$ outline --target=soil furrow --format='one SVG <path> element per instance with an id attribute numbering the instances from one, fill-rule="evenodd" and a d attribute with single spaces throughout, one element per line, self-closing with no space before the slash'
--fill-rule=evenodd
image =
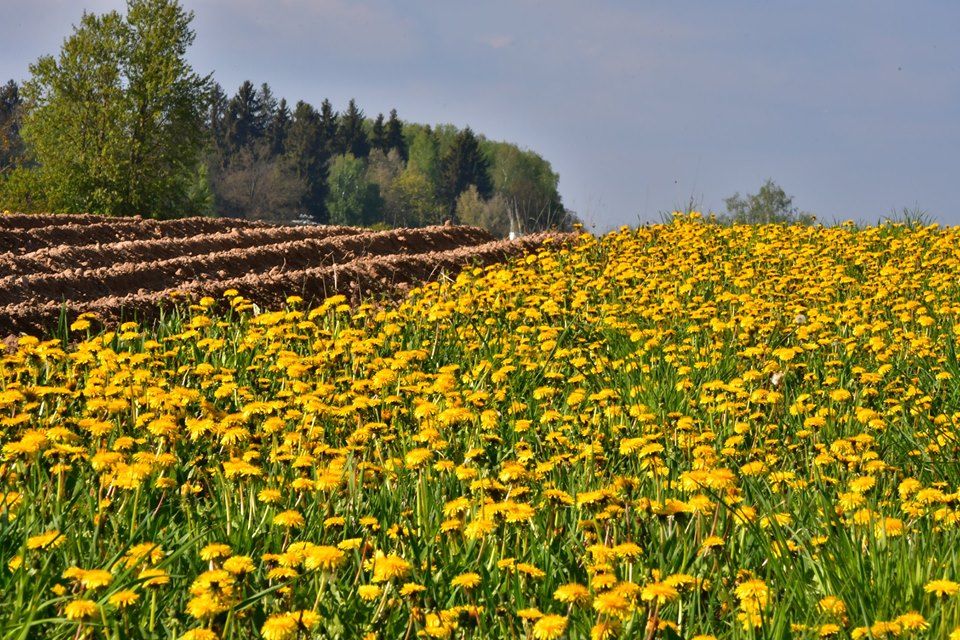
<path id="1" fill-rule="evenodd" d="M 221 297 L 226 290 L 235 289 L 242 295 L 262 306 L 276 308 L 290 295 L 301 295 L 309 306 L 332 294 L 343 293 L 355 301 L 367 296 L 400 291 L 402 286 L 435 278 L 442 272 L 452 276 L 466 266 L 474 264 L 486 265 L 539 249 L 549 242 L 565 241 L 574 238 L 572 234 L 538 234 L 511 241 L 503 240 L 442 251 L 399 255 L 368 255 L 343 264 L 269 273 L 253 273 L 240 277 L 217 280 L 193 280 L 179 287 L 161 291 L 104 297 L 87 303 L 69 302 L 19 303 L 0 308 L 0 335 L 10 332 L 35 332 L 50 329 L 64 310 L 70 320 L 83 312 L 91 312 L 107 323 L 133 318 L 146 322 L 156 318 L 160 311 L 176 304 L 175 292 L 195 298 L 202 296 Z"/>
<path id="2" fill-rule="evenodd" d="M 111 221 L 84 223 L 53 224 L 36 228 L 0 229 L 0 254 L 10 252 L 20 255 L 40 249 L 62 245 L 81 245 L 153 238 L 166 238 L 185 237 L 206 233 L 222 232 L 237 228 L 245 229 L 267 227 L 266 223 L 260 223 L 230 218 L 189 218 L 169 220 L 119 218 Z"/>
<path id="3" fill-rule="evenodd" d="M 0 278 L 0 306 L 20 302 L 69 301 L 80 302 L 104 297 L 173 289 L 193 280 L 223 280 L 251 274 L 261 275 L 299 270 L 346 262 L 365 255 L 409 254 L 450 250 L 458 247 L 473 246 L 493 240 L 489 233 L 479 228 L 434 226 L 420 229 L 405 229 L 323 239 L 305 239 L 257 247 L 234 249 L 197 256 L 186 256 L 150 262 L 133 262 L 97 269 Z"/>
<path id="4" fill-rule="evenodd" d="M 266 228 L 234 229 L 227 232 L 203 234 L 192 237 L 124 241 L 105 244 L 93 244 L 78 246 L 65 245 L 42 249 L 19 256 L 9 253 L 0 255 L 0 273 L 8 277 L 60 272 L 68 270 L 102 268 L 130 262 L 149 262 L 185 256 L 197 256 L 226 250 L 268 245 L 305 238 L 325 239 L 335 236 L 355 235 L 369 232 L 353 227 L 316 225 L 318 226 L 287 226 Z"/>

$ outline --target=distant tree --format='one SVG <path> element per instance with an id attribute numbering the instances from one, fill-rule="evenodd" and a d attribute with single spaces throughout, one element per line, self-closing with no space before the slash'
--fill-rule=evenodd
<path id="1" fill-rule="evenodd" d="M 301 210 L 318 222 L 328 221 L 325 202 L 328 193 L 327 184 L 328 162 L 330 158 L 330 140 L 326 138 L 321 116 L 312 106 L 300 100 L 295 107 L 286 140 L 286 155 L 297 176 L 304 183 L 305 188 L 301 198 Z"/>
<path id="2" fill-rule="evenodd" d="M 24 145 L 20 134 L 22 101 L 18 85 L 15 81 L 11 80 L 4 85 L 0 87 L 0 176 L 10 171 L 22 161 L 24 154 Z"/>
<path id="3" fill-rule="evenodd" d="M 129 0 L 125 17 L 115 11 L 100 15 L 85 13 L 71 35 L 67 37 L 58 56 L 44 56 L 30 66 L 31 78 L 23 87 L 26 108 L 22 129 L 22 137 L 35 161 L 44 201 L 54 211 L 86 211 L 109 214 L 175 215 L 196 212 L 201 206 L 190 200 L 204 143 L 204 122 L 210 78 L 197 75 L 186 60 L 186 53 L 195 38 L 190 26 L 194 14 L 185 11 L 176 0 Z"/>
<path id="4" fill-rule="evenodd" d="M 405 169 L 403 160 L 396 149 L 391 149 L 388 154 L 379 149 L 373 149 L 367 161 L 367 180 L 377 186 L 382 200 L 382 209 L 378 217 L 380 221 L 393 225 L 403 217 L 399 195 L 394 188 L 395 182 L 399 176 Z"/>
<path id="5" fill-rule="evenodd" d="M 408 166 L 427 178 L 434 189 L 439 183 L 440 169 L 439 150 L 437 141 L 432 132 L 430 126 L 422 127 L 415 133 L 409 148 Z"/>
<path id="6" fill-rule="evenodd" d="M 490 179 L 488 162 L 480 147 L 479 140 L 468 126 L 456 136 L 452 144 L 441 157 L 439 175 L 439 197 L 450 213 L 455 213 L 456 198 L 471 185 L 475 185 L 480 196 L 485 199 L 492 195 L 493 187 Z"/>
<path id="7" fill-rule="evenodd" d="M 777 223 L 797 223 L 810 224 L 816 219 L 812 214 L 801 212 L 793 205 L 793 198 L 787 195 L 785 191 L 771 179 L 767 179 L 761 187 L 757 194 L 749 194 L 742 198 L 738 192 L 725 200 L 728 215 L 720 217 L 721 221 L 736 223 L 758 224 Z"/>
<path id="8" fill-rule="evenodd" d="M 391 109 L 385 132 L 385 142 L 387 150 L 393 149 L 397 149 L 401 157 L 406 161 L 408 156 L 408 152 L 403 132 L 403 126 L 398 117 L 396 109 Z"/>
<path id="9" fill-rule="evenodd" d="M 213 145 L 218 148 L 222 147 L 224 142 L 225 130 L 224 122 L 229 101 L 228 97 L 219 83 L 212 83 L 211 90 L 208 99 L 207 115 L 205 125 L 210 135 Z"/>
<path id="10" fill-rule="evenodd" d="M 415 227 L 436 224 L 440 224 L 446 216 L 445 209 L 436 196 L 435 188 L 428 178 L 414 168 L 408 167 L 395 179 L 390 192 L 393 199 L 392 213 L 396 216 L 391 222 L 394 227 L 410 226 Z"/>
<path id="11" fill-rule="evenodd" d="M 484 141 L 483 148 L 487 156 L 492 159 L 491 172 L 495 193 L 500 195 L 507 208 L 508 219 L 514 231 L 523 232 L 542 230 L 553 227 L 568 228 L 569 222 L 558 191 L 559 176 L 554 172 L 548 162 L 532 151 L 522 150 L 513 144 Z"/>
<path id="12" fill-rule="evenodd" d="M 247 80 L 242 83 L 235 94 L 228 103 L 224 120 L 225 136 L 225 146 L 230 154 L 235 153 L 260 139 L 264 134 L 266 126 L 265 111 L 261 95 L 251 82 Z"/>
<path id="13" fill-rule="evenodd" d="M 384 117 L 382 113 L 379 113 L 372 126 L 372 132 L 370 138 L 371 150 L 380 150 L 386 153 L 389 149 L 386 138 L 386 132 L 384 124 Z"/>
<path id="14" fill-rule="evenodd" d="M 364 115 L 357 105 L 355 99 L 350 99 L 346 112 L 340 118 L 337 134 L 338 138 L 338 150 L 342 153 L 348 153 L 358 158 L 364 158 L 369 154 L 370 146 L 364 126 Z"/>
<path id="15" fill-rule="evenodd" d="M 338 148 L 337 134 L 339 126 L 339 114 L 334 110 L 329 100 L 325 99 L 321 104 L 319 125 L 320 125 L 322 139 L 325 141 L 326 151 L 331 157 L 343 153 Z"/>
<path id="16" fill-rule="evenodd" d="M 336 157 L 331 164 L 328 181 L 329 192 L 326 203 L 330 224 L 363 225 L 377 221 L 381 203 L 377 186 L 367 180 L 365 167 L 363 160 L 348 153 Z"/>
<path id="17" fill-rule="evenodd" d="M 285 150 L 286 140 L 291 124 L 291 114 L 286 99 L 281 99 L 278 103 L 268 124 L 267 123 L 266 140 L 270 155 L 282 155 Z"/>
<path id="18" fill-rule="evenodd" d="M 278 102 L 267 82 L 262 83 L 258 93 L 259 109 L 257 113 L 257 119 L 265 131 L 273 119 L 276 113 L 278 106 Z"/>
<path id="19" fill-rule="evenodd" d="M 249 146 L 239 151 L 220 179 L 220 195 L 225 213 L 234 215 L 241 214 L 247 218 L 289 221 L 298 218 L 300 207 L 307 185 L 300 179 L 295 170 L 285 164 L 281 157 L 271 157 L 258 153 Z"/>
<path id="20" fill-rule="evenodd" d="M 493 197 L 486 201 L 481 198 L 477 189 L 474 185 L 470 185 L 467 190 L 463 191 L 457 199 L 456 214 L 458 221 L 462 224 L 481 227 L 486 229 L 497 236 L 506 237 L 511 230 L 510 213 L 506 200 L 502 194 L 496 193 Z"/>

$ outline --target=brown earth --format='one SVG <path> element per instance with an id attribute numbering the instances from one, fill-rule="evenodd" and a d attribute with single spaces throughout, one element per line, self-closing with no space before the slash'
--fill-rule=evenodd
<path id="1" fill-rule="evenodd" d="M 203 233 L 223 232 L 233 229 L 263 228 L 269 225 L 264 223 L 224 218 L 189 218 L 159 221 L 150 219 L 130 218 L 105 219 L 98 216 L 89 216 L 89 220 L 82 219 L 76 222 L 63 223 L 57 220 L 60 216 L 41 216 L 55 221 L 50 224 L 37 227 L 16 227 L 10 228 L 0 225 L 0 253 L 12 252 L 17 254 L 67 244 L 78 245 L 158 238 L 173 238 L 194 236 Z M 22 216 L 7 214 L 0 217 L 0 221 L 12 218 L 14 223 Z"/>
<path id="2" fill-rule="evenodd" d="M 309 305 L 337 293 L 347 294 L 353 302 L 371 295 L 389 294 L 443 274 L 451 275 L 472 264 L 485 265 L 536 250 L 549 242 L 570 239 L 570 234 L 539 234 L 512 241 L 494 240 L 487 231 L 473 227 L 445 226 L 375 232 L 356 228 L 325 226 L 285 227 L 225 219 L 190 219 L 162 221 L 135 219 L 106 219 L 95 216 L 69 216 L 64 224 L 59 216 L 0 216 L 0 248 L 6 233 L 32 239 L 22 244 L 32 248 L 0 254 L 0 335 L 22 332 L 37 334 L 54 325 L 64 310 L 71 320 L 82 312 L 91 312 L 108 325 L 122 319 L 151 320 L 186 296 L 195 299 L 205 295 L 219 298 L 230 288 L 264 308 L 281 306 L 288 295 L 301 295 Z M 49 220 L 47 225 L 31 226 L 34 217 Z"/>

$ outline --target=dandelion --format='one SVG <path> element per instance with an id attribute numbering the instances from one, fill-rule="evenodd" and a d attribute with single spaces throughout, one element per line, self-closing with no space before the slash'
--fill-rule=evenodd
<path id="1" fill-rule="evenodd" d="M 305 525 L 305 521 L 302 515 L 297 510 L 287 510 L 276 515 L 273 519 L 273 524 L 285 528 L 299 528 Z"/>
<path id="2" fill-rule="evenodd" d="M 456 587 L 460 587 L 466 589 L 471 589 L 480 584 L 481 580 L 480 576 L 475 573 L 465 573 L 457 576 L 451 580 L 451 586 Z"/>
<path id="3" fill-rule="evenodd" d="M 567 626 L 567 617 L 556 615 L 545 615 L 535 622 L 533 629 L 533 636 L 538 640 L 553 640 L 562 636 L 566 630 Z"/>
<path id="4" fill-rule="evenodd" d="M 108 598 L 108 602 L 113 606 L 119 609 L 123 609 L 137 602 L 140 598 L 139 594 L 132 590 L 121 590 L 113 594 Z"/>
<path id="5" fill-rule="evenodd" d="M 64 542 L 65 538 L 59 531 L 54 529 L 45 532 L 41 534 L 29 537 L 26 545 L 28 550 L 32 550 L 39 549 L 43 550 L 55 548 Z"/>
<path id="6" fill-rule="evenodd" d="M 553 595 L 554 599 L 566 604 L 581 604 L 586 602 L 590 599 L 590 594 L 588 588 L 578 583 L 569 583 L 561 586 L 557 588 Z"/>
<path id="7" fill-rule="evenodd" d="M 375 600 L 380 597 L 382 591 L 381 587 L 374 585 L 361 585 L 357 590 L 358 594 L 362 600 L 369 601 Z"/>
<path id="8" fill-rule="evenodd" d="M 82 620 L 91 617 L 98 612 L 98 607 L 96 603 L 90 600 L 84 599 L 79 599 L 68 602 L 64 609 L 64 614 L 67 619 L 72 620 Z"/>
<path id="9" fill-rule="evenodd" d="M 411 570 L 411 564 L 399 556 L 394 554 L 384 555 L 380 551 L 372 561 L 373 567 L 373 582 L 384 582 L 399 578 L 405 577 Z"/>
<path id="10" fill-rule="evenodd" d="M 924 586 L 924 590 L 928 593 L 934 594 L 939 597 L 946 597 L 956 595 L 960 590 L 960 583 L 944 579 L 937 579 L 929 582 Z"/>

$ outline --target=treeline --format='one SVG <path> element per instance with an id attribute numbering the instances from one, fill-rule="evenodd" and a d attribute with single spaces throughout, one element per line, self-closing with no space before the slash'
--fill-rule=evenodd
<path id="1" fill-rule="evenodd" d="M 195 36 L 189 26 L 194 16 L 174 0 L 129 0 L 126 13 L 85 14 L 56 56 L 44 56 L 30 66 L 31 77 L 22 85 L 12 80 L 0 87 L 0 209 L 146 216 L 209 215 L 369 226 L 420 226 L 447 221 L 483 226 L 498 234 L 570 227 L 576 217 L 564 207 L 557 189 L 558 177 L 548 162 L 536 153 L 449 125 L 429 126 L 401 121 L 395 110 L 369 119 L 353 99 L 340 112 L 326 99 L 319 106 L 277 98 L 267 84 L 242 83 L 231 97 L 209 76 L 199 76 L 184 57 Z"/>
<path id="2" fill-rule="evenodd" d="M 548 162 L 537 154 L 507 143 L 489 141 L 470 130 L 447 125 L 433 126 L 402 122 L 395 111 L 368 119 L 353 99 L 339 114 L 328 99 L 316 107 L 301 100 L 292 106 L 283 98 L 277 99 L 267 83 L 257 87 L 248 80 L 229 98 L 218 84 L 213 87 L 207 126 L 211 143 L 205 166 L 213 199 L 212 210 L 218 215 L 286 220 L 303 217 L 323 223 L 360 225 L 421 226 L 450 220 L 483 226 L 499 234 L 571 225 L 573 215 L 565 210 L 557 189 L 558 177 Z"/>

